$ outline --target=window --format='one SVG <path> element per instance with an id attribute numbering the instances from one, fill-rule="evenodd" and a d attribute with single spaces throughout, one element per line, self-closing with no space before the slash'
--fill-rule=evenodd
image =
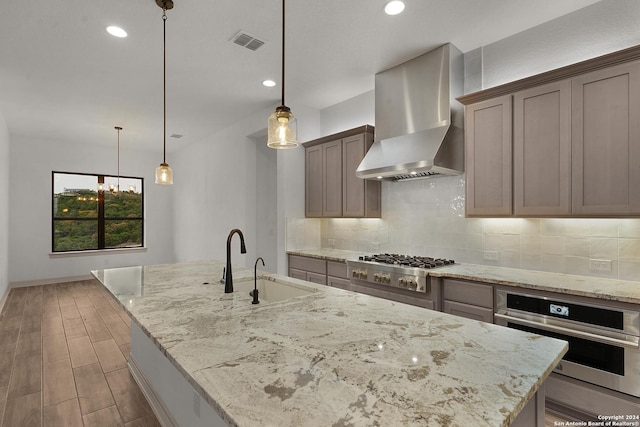
<path id="1" fill-rule="evenodd" d="M 141 247 L 143 244 L 143 178 L 118 177 L 103 175 L 70 173 L 53 171 L 52 176 L 52 252 Z"/>

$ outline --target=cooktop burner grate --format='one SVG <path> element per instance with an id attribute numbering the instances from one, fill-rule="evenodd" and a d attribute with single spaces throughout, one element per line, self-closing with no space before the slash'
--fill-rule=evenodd
<path id="1" fill-rule="evenodd" d="M 364 261 L 383 263 L 386 264 L 402 266 L 418 268 L 435 268 L 456 263 L 454 262 L 456 261 L 447 259 L 418 256 L 414 256 L 384 253 L 385 254 L 377 254 L 373 255 L 359 256 L 359 260 Z"/>

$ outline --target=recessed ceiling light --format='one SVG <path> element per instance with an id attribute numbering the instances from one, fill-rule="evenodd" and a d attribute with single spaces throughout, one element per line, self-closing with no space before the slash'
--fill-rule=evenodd
<path id="1" fill-rule="evenodd" d="M 265 86 L 268 87 L 274 87 L 276 84 L 276 82 L 272 80 L 265 80 L 261 83 Z"/>
<path id="2" fill-rule="evenodd" d="M 405 6 L 404 2 L 399 0 L 395 0 L 388 2 L 385 6 L 385 13 L 389 15 L 396 15 L 400 13 L 404 10 Z"/>
<path id="3" fill-rule="evenodd" d="M 108 33 L 116 37 L 122 38 L 127 37 L 127 32 L 121 28 L 116 26 L 108 26 L 106 29 Z"/>

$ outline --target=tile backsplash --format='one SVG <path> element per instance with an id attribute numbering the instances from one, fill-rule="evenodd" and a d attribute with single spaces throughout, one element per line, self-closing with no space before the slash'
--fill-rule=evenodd
<path id="1" fill-rule="evenodd" d="M 383 182 L 383 219 L 288 219 L 287 224 L 287 249 L 333 248 L 363 252 L 390 252 L 439 257 L 453 258 L 458 262 L 491 265 L 580 275 L 640 281 L 640 218 L 589 219 L 464 218 L 464 176 L 458 176 L 393 183 Z"/>

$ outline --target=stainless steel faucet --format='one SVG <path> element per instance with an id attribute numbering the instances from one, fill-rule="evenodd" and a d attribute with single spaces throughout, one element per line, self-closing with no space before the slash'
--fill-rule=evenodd
<path id="1" fill-rule="evenodd" d="M 228 236 L 227 240 L 226 249 L 226 266 L 225 289 L 225 293 L 233 293 L 233 284 L 231 264 L 231 241 L 234 234 L 239 234 L 241 241 L 241 248 L 240 252 L 243 254 L 246 253 L 246 249 L 245 245 L 244 238 L 242 231 L 238 229 L 232 229 Z"/>

